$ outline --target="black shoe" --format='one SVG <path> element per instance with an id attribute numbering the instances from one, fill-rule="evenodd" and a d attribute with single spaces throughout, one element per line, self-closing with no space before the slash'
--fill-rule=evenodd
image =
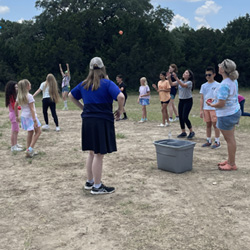
<path id="1" fill-rule="evenodd" d="M 123 117 L 122 120 L 127 120 L 128 118 L 127 117 Z"/>
<path id="2" fill-rule="evenodd" d="M 195 134 L 194 132 L 190 132 L 190 133 L 187 138 L 188 139 L 194 139 L 192 138 L 196 135 Z"/>
<path id="3" fill-rule="evenodd" d="M 103 184 L 101 184 L 100 188 L 98 188 L 92 187 L 91 194 L 98 194 L 96 195 L 101 194 L 107 194 L 115 192 L 115 188 L 113 187 L 107 187 Z"/>
<path id="4" fill-rule="evenodd" d="M 178 138 L 185 138 L 187 135 L 187 133 L 185 132 L 183 132 L 176 137 Z"/>
<path id="5" fill-rule="evenodd" d="M 94 184 L 95 183 L 91 183 L 87 181 L 85 184 L 84 189 L 87 190 L 91 190 Z"/>

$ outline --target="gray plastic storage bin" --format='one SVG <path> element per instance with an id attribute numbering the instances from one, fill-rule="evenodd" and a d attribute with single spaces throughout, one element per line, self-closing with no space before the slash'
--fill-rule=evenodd
<path id="1" fill-rule="evenodd" d="M 181 173 L 183 172 L 192 170 L 193 152 L 194 147 L 196 143 L 191 141 L 181 140 L 170 139 L 167 139 L 163 140 L 155 141 L 154 144 L 156 148 L 158 168 L 164 170 L 176 173 Z"/>

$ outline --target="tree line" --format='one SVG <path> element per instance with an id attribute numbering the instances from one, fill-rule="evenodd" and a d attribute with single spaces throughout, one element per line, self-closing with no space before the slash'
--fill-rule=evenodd
<path id="1" fill-rule="evenodd" d="M 170 63 L 175 63 L 179 69 L 179 78 L 186 69 L 190 69 L 195 73 L 196 88 L 200 88 L 201 84 L 205 82 L 204 72 L 207 66 L 214 66 L 217 70 L 217 66 L 224 58 L 229 58 L 235 61 L 240 74 L 239 81 L 239 87 L 247 87 L 250 76 L 250 18 L 249 14 L 233 20 L 222 30 L 206 28 L 205 27 L 195 30 L 186 25 L 169 31 L 169 29 L 174 13 L 169 8 L 153 7 L 149 0 L 80 0 L 56 0 L 52 1 L 38 0 L 34 5 L 44 11 L 32 20 L 19 23 L 1 19 L 0 24 L 1 28 L 0 33 L 0 90 L 4 90 L 5 83 L 10 80 L 19 80 L 25 78 L 29 79 L 35 90 L 44 81 L 48 73 L 53 73 L 60 83 L 61 76 L 58 65 L 69 63 L 71 72 L 71 88 L 76 85 L 85 78 L 88 72 L 90 58 L 97 56 L 102 57 L 110 79 L 115 80 L 116 75 L 122 74 L 129 90 L 138 90 L 139 80 L 142 76 L 146 77 L 149 83 L 157 83 L 160 71 L 167 70 Z M 216 80 L 221 81 L 220 75 L 216 75 Z M 118 34 L 120 30 L 124 31 L 122 35 Z"/>

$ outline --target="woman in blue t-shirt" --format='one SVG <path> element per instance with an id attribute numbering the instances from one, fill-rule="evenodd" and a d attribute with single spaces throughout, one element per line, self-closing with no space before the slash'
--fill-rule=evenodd
<path id="1" fill-rule="evenodd" d="M 216 108 L 217 122 L 217 126 L 222 133 L 227 143 L 228 155 L 228 159 L 218 164 L 219 170 L 228 170 L 226 171 L 234 170 L 238 170 L 235 164 L 236 146 L 236 142 L 234 133 L 235 129 L 235 125 L 238 124 L 241 115 L 240 106 L 238 102 L 238 86 L 237 79 L 239 75 L 236 69 L 236 63 L 229 59 L 225 59 L 222 63 L 219 64 L 219 74 L 223 76 L 223 80 L 220 85 L 215 91 L 215 100 L 206 100 L 208 105 Z"/>
<path id="2" fill-rule="evenodd" d="M 108 79 L 105 68 L 101 58 L 95 57 L 90 62 L 90 67 L 88 76 L 84 81 L 80 83 L 70 92 L 69 96 L 75 105 L 79 107 L 82 111 L 82 151 L 89 151 L 86 163 L 87 173 L 87 180 L 85 186 L 85 190 L 91 190 L 91 194 L 102 194 L 113 193 L 116 189 L 113 187 L 106 187 L 101 181 L 103 162 L 104 155 L 112 152 L 117 151 L 114 123 L 114 116 L 112 108 L 113 100 L 117 100 L 119 105 L 118 109 L 115 113 L 117 120 L 122 112 L 125 98 L 116 84 Z M 81 98 L 83 100 L 84 106 L 80 101 Z"/>

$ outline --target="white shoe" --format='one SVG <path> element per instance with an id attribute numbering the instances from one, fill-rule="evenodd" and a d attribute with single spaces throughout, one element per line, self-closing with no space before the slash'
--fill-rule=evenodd
<path id="1" fill-rule="evenodd" d="M 19 152 L 23 150 L 23 149 L 18 147 L 15 145 L 11 147 L 11 152 Z"/>
<path id="2" fill-rule="evenodd" d="M 58 128 L 57 126 L 55 130 L 58 132 L 60 131 L 60 127 L 58 125 Z"/>
<path id="3" fill-rule="evenodd" d="M 162 124 L 156 126 L 162 127 L 165 127 L 165 125 L 161 123 Z"/>
<path id="4" fill-rule="evenodd" d="M 170 126 L 170 125 L 167 121 L 165 124 L 166 127 Z"/>
<path id="5" fill-rule="evenodd" d="M 16 147 L 23 149 L 23 146 L 19 144 L 16 144 Z"/>
<path id="6" fill-rule="evenodd" d="M 143 117 L 139 122 L 139 123 L 143 123 L 144 121 Z"/>
<path id="7" fill-rule="evenodd" d="M 49 130 L 50 128 L 48 124 L 46 124 L 42 126 L 42 130 Z"/>
<path id="8" fill-rule="evenodd" d="M 63 107 L 62 111 L 63 110 L 68 110 L 68 107 Z"/>
<path id="9" fill-rule="evenodd" d="M 177 117 L 173 120 L 175 121 L 179 121 L 179 117 Z"/>
<path id="10" fill-rule="evenodd" d="M 171 118 L 169 118 L 170 123 L 171 122 L 173 122 L 175 121 Z"/>

